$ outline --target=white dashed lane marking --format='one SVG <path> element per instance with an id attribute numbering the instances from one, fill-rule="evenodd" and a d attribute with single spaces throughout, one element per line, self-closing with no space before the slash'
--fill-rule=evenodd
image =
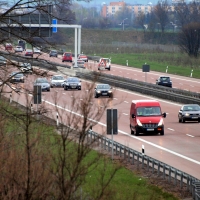
<path id="1" fill-rule="evenodd" d="M 174 129 L 168 128 L 166 129 L 173 131 L 174 131 Z"/>
<path id="2" fill-rule="evenodd" d="M 129 115 L 127 113 L 123 113 L 123 115 Z"/>
<path id="3" fill-rule="evenodd" d="M 194 136 L 187 134 L 186 135 L 190 137 L 194 137 Z"/>
<path id="4" fill-rule="evenodd" d="M 124 101 L 124 103 L 128 103 L 130 102 Z"/>

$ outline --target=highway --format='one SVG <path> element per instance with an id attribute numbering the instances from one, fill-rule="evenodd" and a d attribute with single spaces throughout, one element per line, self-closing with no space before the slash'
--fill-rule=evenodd
<path id="1" fill-rule="evenodd" d="M 87 99 L 91 91 L 93 94 L 93 89 L 88 89 L 89 87 L 93 88 L 89 81 L 82 80 L 82 91 L 66 91 L 62 88 L 52 88 L 50 92 L 43 92 L 43 103 L 49 110 L 49 117 L 56 119 L 56 112 L 59 111 L 59 120 L 67 124 L 68 120 L 67 116 L 72 115 L 77 116 L 77 121 L 75 121 L 80 123 L 81 105 L 84 100 L 88 100 L 91 105 L 91 112 L 90 119 L 93 126 L 93 131 L 105 135 L 106 131 L 106 112 L 103 112 L 101 119 L 91 113 L 97 113 L 97 111 L 106 108 L 114 108 L 118 109 L 119 118 L 118 121 L 118 126 L 119 130 L 118 135 L 114 135 L 114 140 L 135 150 L 142 152 L 142 144 L 145 148 L 145 154 L 156 159 L 161 161 L 195 177 L 200 179 L 200 140 L 199 123 L 195 122 L 183 123 L 179 123 L 177 117 L 181 104 L 174 102 L 166 101 L 162 99 L 156 99 L 161 103 L 162 111 L 167 113 L 167 117 L 165 119 L 165 136 L 155 135 L 144 135 L 136 136 L 130 134 L 129 121 L 129 112 L 131 101 L 139 99 L 152 99 L 152 97 L 129 91 L 118 88 L 114 88 L 114 98 L 110 100 L 104 97 L 96 99 L 93 97 L 92 99 Z M 143 81 L 145 81 L 145 74 L 138 69 L 133 68 L 133 69 L 123 66 L 115 65 L 113 63 L 111 71 L 104 71 L 101 73 L 107 73 L 120 76 L 127 77 Z M 187 77 L 182 77 L 174 75 L 170 75 L 173 81 L 173 87 L 196 91 L 200 91 L 199 80 Z M 14 101 L 18 101 L 22 104 L 26 105 L 26 93 L 19 94 L 13 93 L 12 97 Z M 35 75 L 29 75 L 22 87 L 32 89 Z M 149 72 L 147 76 L 148 83 L 149 82 L 155 83 L 156 78 L 164 73 L 153 72 Z M 87 64 L 87 68 L 93 70 L 97 70 L 96 63 L 91 61 Z M 48 59 L 62 64 L 60 58 L 48 58 Z M 78 110 L 72 106 L 74 102 L 80 106 Z M 32 96 L 27 94 L 27 95 L 30 100 Z M 34 109 L 36 109 L 36 105 L 34 105 Z M 73 109 L 73 113 L 69 112 Z M 8 96 L 9 98 L 9 94 L 4 94 Z M 8 86 L 6 90 L 9 90 Z"/>

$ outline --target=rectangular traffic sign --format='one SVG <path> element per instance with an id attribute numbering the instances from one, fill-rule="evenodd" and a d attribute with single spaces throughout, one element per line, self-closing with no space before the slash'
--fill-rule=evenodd
<path id="1" fill-rule="evenodd" d="M 53 33 L 57 33 L 57 19 L 52 19 L 52 26 L 53 24 L 52 31 Z"/>

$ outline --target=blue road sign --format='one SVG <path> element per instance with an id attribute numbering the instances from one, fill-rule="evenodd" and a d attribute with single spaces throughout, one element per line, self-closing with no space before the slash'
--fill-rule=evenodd
<path id="1" fill-rule="evenodd" d="M 53 33 L 57 33 L 57 19 L 52 19 L 52 26 L 53 24 L 52 31 Z"/>

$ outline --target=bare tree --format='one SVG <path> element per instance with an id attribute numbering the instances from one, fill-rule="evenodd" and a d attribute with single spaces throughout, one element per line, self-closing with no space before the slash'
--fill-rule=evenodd
<path id="1" fill-rule="evenodd" d="M 154 11 L 154 12 L 157 18 L 157 22 L 158 22 L 161 28 L 162 33 L 164 33 L 165 27 L 169 21 L 168 20 L 168 16 L 169 6 L 167 0 L 161 2 L 157 2 L 159 3 L 155 6 Z"/>
<path id="2" fill-rule="evenodd" d="M 136 24 L 138 24 L 143 30 L 145 33 L 145 28 L 146 30 L 145 25 L 146 17 L 144 13 L 142 12 L 137 16 L 136 20 Z"/>
<path id="3" fill-rule="evenodd" d="M 176 7 L 177 19 L 177 25 L 180 25 L 179 42 L 179 46 L 182 51 L 186 53 L 190 56 L 197 58 L 199 54 L 200 40 L 200 30 L 199 32 L 200 26 L 200 19 L 199 21 L 200 13 L 200 5 L 195 2 L 191 2 L 193 3 L 180 5 Z"/>
<path id="4" fill-rule="evenodd" d="M 24 40 L 32 46 L 38 46 L 38 41 L 35 40 L 35 36 L 38 36 L 39 30 L 32 30 L 23 26 L 22 22 L 18 20 L 18 17 L 35 13 L 35 17 L 40 13 L 44 16 L 60 14 L 59 19 L 62 17 L 61 12 L 66 12 L 63 19 L 67 24 L 70 20 L 71 15 L 67 0 L 65 6 L 61 7 L 51 13 L 51 7 L 46 6 L 40 1 L 26 1 L 18 1 L 15 5 L 6 10 L 0 17 L 0 22 L 8 27 L 1 28 L 1 55 L 5 56 L 8 61 L 6 66 L 0 66 L 1 92 L 1 101 L 5 103 L 0 103 L 0 123 L 1 127 L 0 138 L 0 155 L 2 160 L 0 167 L 2 175 L 0 179 L 0 199 L 53 199 L 86 199 L 88 196 L 94 199 L 105 199 L 107 195 L 112 192 L 108 189 L 112 179 L 120 167 L 116 166 L 106 174 L 106 169 L 102 169 L 98 167 L 103 161 L 105 166 L 109 160 L 103 158 L 102 154 L 97 152 L 95 154 L 92 150 L 98 148 L 97 139 L 88 141 L 88 131 L 91 126 L 97 124 L 111 100 L 103 100 L 99 103 L 103 105 L 100 107 L 93 102 L 94 88 L 95 81 L 87 86 L 88 92 L 81 96 L 82 101 L 76 101 L 79 95 L 73 94 L 71 105 L 67 102 L 63 102 L 63 109 L 66 105 L 70 105 L 70 111 L 68 112 L 57 107 L 59 97 L 53 93 L 55 100 L 55 107 L 50 108 L 44 103 L 36 109 L 32 109 L 33 99 L 33 86 L 28 84 L 17 91 L 17 85 L 10 84 L 10 78 L 9 74 L 14 70 L 20 70 L 19 62 L 30 62 L 37 63 L 38 66 L 45 65 L 51 68 L 50 63 L 38 57 L 28 58 L 15 54 L 12 50 L 4 50 L 4 43 L 12 43 L 16 39 Z M 96 189 L 94 194 L 86 190 L 87 175 L 93 171 L 97 171 L 102 180 L 100 185 Z M 24 106 L 20 107 L 16 103 L 14 108 L 10 107 L 9 101 L 5 101 L 4 96 L 9 97 L 9 93 L 16 97 L 15 101 L 25 100 Z M 51 114 L 58 112 L 61 120 L 58 130 L 55 121 L 50 121 Z M 49 76 L 48 70 L 44 73 L 40 73 L 40 69 L 33 71 L 33 75 L 28 75 L 28 80 L 33 76 Z M 40 44 L 54 46 L 47 38 L 40 36 Z M 12 29 L 12 23 L 21 28 Z M 56 6 L 63 4 L 60 0 Z M 103 178 L 105 175 L 108 179 Z M 104 170 L 104 174 L 101 170 Z"/>
<path id="5" fill-rule="evenodd" d="M 179 35 L 179 46 L 182 51 L 186 53 L 190 56 L 197 58 L 199 54 L 200 42 L 200 23 L 190 23 L 188 24 L 183 26 L 180 34 Z"/>

